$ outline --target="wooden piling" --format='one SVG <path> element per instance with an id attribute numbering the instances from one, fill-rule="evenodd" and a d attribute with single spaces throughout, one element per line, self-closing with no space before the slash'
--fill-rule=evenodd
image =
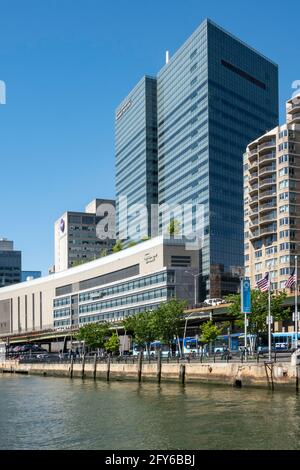
<path id="1" fill-rule="evenodd" d="M 107 383 L 110 379 L 110 353 L 107 358 Z"/>
<path id="2" fill-rule="evenodd" d="M 70 365 L 70 378 L 73 378 L 73 369 L 74 361 L 73 356 L 71 356 Z"/>
<path id="3" fill-rule="evenodd" d="M 162 367 L 161 360 L 161 351 L 158 352 L 157 361 L 157 380 L 160 385 L 161 382 L 161 365 Z"/>
<path id="4" fill-rule="evenodd" d="M 142 364 L 143 356 L 143 352 L 141 351 L 138 356 L 138 372 L 137 370 L 138 378 L 138 382 L 140 383 L 142 379 Z"/>
<path id="5" fill-rule="evenodd" d="M 97 354 L 95 354 L 94 357 L 94 361 L 93 376 L 94 380 L 96 380 L 97 368 Z"/>
<path id="6" fill-rule="evenodd" d="M 84 378 L 85 368 L 85 354 L 83 354 L 82 359 L 82 369 L 81 373 L 82 379 Z"/>
<path id="7" fill-rule="evenodd" d="M 186 368 L 185 364 L 180 364 L 179 378 L 179 382 L 183 385 L 185 384 L 185 376 Z"/>

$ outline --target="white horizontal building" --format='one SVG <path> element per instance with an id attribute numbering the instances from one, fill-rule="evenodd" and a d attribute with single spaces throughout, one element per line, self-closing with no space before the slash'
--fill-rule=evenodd
<path id="1" fill-rule="evenodd" d="M 174 297 L 186 299 L 191 306 L 194 298 L 194 279 L 192 275 L 199 273 L 199 252 L 191 250 L 186 250 L 183 241 L 165 239 L 158 237 L 121 251 L 76 267 L 38 279 L 0 289 L 0 336 L 46 329 L 76 326 L 95 321 L 117 321 L 146 309 L 152 308 Z"/>

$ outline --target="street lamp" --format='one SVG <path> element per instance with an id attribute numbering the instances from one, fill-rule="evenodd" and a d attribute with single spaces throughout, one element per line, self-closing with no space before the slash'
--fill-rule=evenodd
<path id="1" fill-rule="evenodd" d="M 195 313 L 193 312 L 192 312 L 186 316 L 185 323 L 184 333 L 182 347 L 182 355 L 183 357 L 184 345 L 186 336 L 187 324 L 189 317 L 193 315 Z"/>
<path id="2" fill-rule="evenodd" d="M 201 274 L 202 273 L 194 274 L 188 271 L 186 271 L 184 272 L 194 277 L 194 305 L 196 308 L 197 304 L 197 279 Z"/>

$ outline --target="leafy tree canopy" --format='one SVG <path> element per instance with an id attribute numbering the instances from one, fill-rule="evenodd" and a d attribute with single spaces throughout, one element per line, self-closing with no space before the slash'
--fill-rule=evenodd
<path id="1" fill-rule="evenodd" d="M 174 338 L 180 336 L 180 331 L 182 328 L 182 321 L 184 314 L 184 310 L 186 307 L 186 302 L 175 299 L 169 301 L 160 305 L 158 309 L 155 312 L 155 319 L 156 329 L 158 337 L 162 342 L 166 343 L 170 343 Z"/>
<path id="2" fill-rule="evenodd" d="M 203 323 L 200 327 L 200 332 L 201 334 L 200 341 L 204 343 L 209 343 L 216 340 L 219 335 L 220 335 L 221 331 L 212 321 L 210 321 Z"/>
<path id="3" fill-rule="evenodd" d="M 85 341 L 85 344 L 89 346 L 93 349 L 100 348 L 104 348 L 105 343 L 107 339 L 110 335 L 109 324 L 107 323 L 93 323 L 82 326 L 76 336 L 76 339 L 80 341 Z"/>
<path id="4" fill-rule="evenodd" d="M 117 353 L 119 352 L 120 342 L 118 335 L 115 333 L 113 333 L 109 339 L 108 338 L 104 345 L 105 350 L 110 353 Z"/>
<path id="5" fill-rule="evenodd" d="M 112 251 L 115 253 L 116 253 L 122 250 L 123 249 L 123 245 L 121 240 L 117 240 L 114 246 L 113 247 Z"/>
<path id="6" fill-rule="evenodd" d="M 268 314 L 268 292 L 262 292 L 258 290 L 251 290 L 251 299 L 252 313 L 248 315 L 248 329 L 250 334 L 256 334 L 265 332 L 267 329 L 266 319 Z M 286 320 L 290 315 L 290 308 L 284 308 L 282 304 L 286 298 L 286 292 L 280 292 L 278 293 L 271 293 L 271 314 L 273 317 L 274 321 Z M 236 320 L 243 324 L 244 320 L 244 314 L 241 313 L 241 294 L 233 294 L 228 296 L 226 300 L 230 303 L 229 307 L 229 311 Z"/>
<path id="7" fill-rule="evenodd" d="M 157 334 L 155 318 L 156 311 L 145 311 L 134 315 L 126 319 L 123 323 L 124 327 L 126 331 L 133 334 L 134 338 L 136 344 L 140 346 L 148 345 L 157 339 L 156 336 Z"/>
<path id="8" fill-rule="evenodd" d="M 169 224 L 167 228 L 167 230 L 168 234 L 172 236 L 177 235 L 179 234 L 181 229 L 181 225 L 179 221 L 176 219 L 172 219 Z"/>
<path id="9" fill-rule="evenodd" d="M 72 262 L 72 267 L 76 267 L 84 264 L 92 260 L 88 259 L 85 259 L 81 258 L 82 259 L 77 259 Z"/>
<path id="10" fill-rule="evenodd" d="M 173 299 L 162 304 L 155 310 L 142 312 L 129 317 L 123 321 L 123 325 L 127 333 L 132 334 L 134 338 L 135 343 L 141 346 L 148 345 L 155 340 L 159 340 L 165 344 L 169 344 L 173 341 L 174 337 L 180 336 L 180 331 L 182 328 L 182 322 L 184 311 L 186 307 L 186 302 Z"/>

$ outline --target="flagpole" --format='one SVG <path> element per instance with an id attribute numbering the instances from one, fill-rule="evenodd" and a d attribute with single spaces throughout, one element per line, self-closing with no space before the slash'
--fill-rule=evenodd
<path id="1" fill-rule="evenodd" d="M 271 345 L 272 347 L 271 340 L 271 282 L 270 271 L 269 269 L 268 277 L 269 281 L 268 296 L 268 345 L 269 357 L 269 361 L 273 360 L 272 359 L 272 354 Z"/>
<path id="2" fill-rule="evenodd" d="M 295 346 L 297 349 L 298 343 L 298 275 L 297 270 L 298 272 L 297 259 L 297 254 L 295 257 Z"/>
<path id="3" fill-rule="evenodd" d="M 247 362 L 247 314 L 244 308 L 244 278 L 242 278 L 241 283 L 241 304 L 242 308 L 244 311 L 244 346 L 245 362 Z"/>

